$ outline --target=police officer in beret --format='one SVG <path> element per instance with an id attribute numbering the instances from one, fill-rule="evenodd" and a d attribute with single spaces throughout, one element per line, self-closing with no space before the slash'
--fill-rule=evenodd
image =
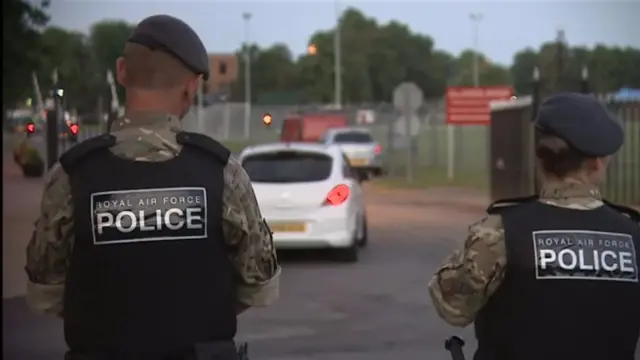
<path id="1" fill-rule="evenodd" d="M 269 228 L 262 217 L 248 175 L 226 147 L 204 135 L 182 131 L 181 121 L 193 103 L 200 81 L 209 77 L 208 55 L 200 39 L 187 24 L 171 16 L 157 15 L 145 19 L 137 25 L 116 64 L 118 82 L 126 88 L 125 116 L 113 124 L 110 133 L 80 143 L 65 153 L 51 171 L 45 185 L 40 216 L 27 250 L 28 303 L 35 312 L 63 317 L 65 338 L 69 348 L 67 360 L 175 360 L 180 359 L 237 360 L 238 354 L 233 340 L 236 333 L 237 315 L 249 308 L 271 305 L 278 296 L 279 267 Z"/>
<path id="2" fill-rule="evenodd" d="M 622 147 L 624 135 L 622 127 L 595 98 L 589 95 L 566 93 L 553 96 L 542 104 L 535 125 L 540 137 L 536 145 L 537 160 L 544 182 L 541 192 L 533 197 L 498 201 L 488 208 L 486 217 L 471 226 L 463 248 L 452 255 L 437 271 L 430 283 L 429 288 L 434 306 L 440 316 L 451 325 L 462 327 L 474 323 L 478 346 L 474 360 L 557 360 L 566 359 L 599 360 L 608 359 L 633 360 L 640 332 L 640 285 L 638 281 L 638 252 L 640 248 L 640 214 L 633 209 L 613 204 L 603 198 L 597 186 L 603 181 L 610 158 Z"/>

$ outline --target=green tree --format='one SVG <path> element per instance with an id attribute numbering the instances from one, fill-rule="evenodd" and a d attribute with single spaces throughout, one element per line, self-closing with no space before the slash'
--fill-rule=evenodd
<path id="1" fill-rule="evenodd" d="M 41 66 L 38 76 L 41 89 L 47 93 L 52 84 L 52 75 L 55 70 L 58 74 L 60 85 L 64 90 L 64 100 L 66 108 L 74 108 L 82 112 L 90 110 L 95 106 L 96 85 L 95 80 L 90 48 L 88 46 L 86 36 L 81 33 L 67 30 L 57 27 L 48 27 L 41 36 L 42 56 Z"/>
<path id="2" fill-rule="evenodd" d="M 107 70 L 111 70 L 115 75 L 115 64 L 118 57 L 121 56 L 125 44 L 133 30 L 134 26 L 124 21 L 114 20 L 105 20 L 96 23 L 91 27 L 88 38 L 91 51 L 94 74 L 92 81 L 101 84 L 103 89 L 107 90 L 106 75 Z M 118 93 L 121 104 L 124 98 L 124 92 L 122 88 L 118 86 Z"/>
<path id="3" fill-rule="evenodd" d="M 382 25 L 355 9 L 351 8 L 346 10 L 340 18 L 341 62 L 343 89 L 342 97 L 344 102 L 390 101 L 395 87 L 403 81 L 413 81 L 421 88 L 427 97 L 441 95 L 444 91 L 451 66 L 449 55 L 435 50 L 433 41 L 430 37 L 414 33 L 404 24 L 395 21 Z M 300 84 L 308 100 L 325 102 L 333 100 L 335 70 L 334 49 L 335 29 L 327 31 L 320 31 L 311 36 L 309 43 L 314 45 L 317 50 L 316 54 L 309 54 L 300 58 L 297 64 Z"/>
<path id="4" fill-rule="evenodd" d="M 502 66 L 492 63 L 484 54 L 478 54 L 478 78 L 480 86 L 486 86 L 509 85 L 512 83 L 510 74 L 508 69 Z M 464 50 L 456 60 L 455 69 L 456 67 L 456 77 L 452 80 L 454 85 L 465 86 L 474 86 L 473 74 L 474 70 L 474 50 Z"/>
<path id="5" fill-rule="evenodd" d="M 33 96 L 31 77 L 31 73 L 39 68 L 40 35 L 41 29 L 48 21 L 48 16 L 44 11 L 49 3 L 45 1 L 38 5 L 26 0 L 3 0 L 2 4 L 3 16 L 3 62 L 3 110 L 12 107 L 25 96 Z"/>
<path id="6" fill-rule="evenodd" d="M 565 44 L 555 41 L 542 44 L 537 51 L 529 48 L 516 53 L 510 70 L 516 90 L 520 93 L 531 93 L 531 83 L 534 66 L 539 69 L 541 90 L 545 93 L 550 93 L 560 91 L 580 91 L 583 74 L 583 70 L 587 70 L 588 80 L 590 89 L 595 92 L 614 92 L 624 87 L 640 88 L 640 68 L 636 65 L 640 63 L 640 49 L 630 48 L 611 47 L 600 45 L 593 48 L 581 47 L 571 47 Z"/>

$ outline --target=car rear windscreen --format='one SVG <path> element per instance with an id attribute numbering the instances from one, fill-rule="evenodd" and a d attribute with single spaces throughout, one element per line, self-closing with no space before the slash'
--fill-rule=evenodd
<path id="1" fill-rule="evenodd" d="M 363 132 L 342 132 L 334 135 L 334 143 L 369 143 L 373 142 L 373 138 L 369 133 Z"/>
<path id="2" fill-rule="evenodd" d="M 243 160 L 243 166 L 248 174 L 252 182 L 273 183 L 291 183 L 323 181 L 331 176 L 332 160 L 329 156 L 318 153 L 287 151 L 262 154 L 250 155 Z"/>

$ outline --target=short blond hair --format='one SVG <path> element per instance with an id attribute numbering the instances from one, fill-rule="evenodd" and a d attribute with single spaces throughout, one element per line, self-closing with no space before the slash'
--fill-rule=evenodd
<path id="1" fill-rule="evenodd" d="M 182 62 L 172 55 L 160 50 L 152 50 L 144 46 L 134 43 L 129 42 L 125 44 L 123 55 L 126 72 L 126 86 L 134 88 L 141 88 L 150 90 L 154 90 L 174 88 L 182 84 L 191 77 L 196 74 L 186 67 Z"/>

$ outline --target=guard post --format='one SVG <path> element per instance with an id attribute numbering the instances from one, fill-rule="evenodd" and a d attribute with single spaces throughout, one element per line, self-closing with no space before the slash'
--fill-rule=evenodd
<path id="1" fill-rule="evenodd" d="M 490 190 L 493 201 L 501 199 L 522 197 L 531 195 L 537 191 L 537 182 L 535 152 L 535 146 L 537 134 L 534 127 L 533 120 L 537 117 L 540 100 L 539 79 L 539 70 L 534 67 L 532 75 L 532 94 L 510 100 L 491 102 L 490 148 L 490 160 L 491 164 L 490 177 Z"/>

